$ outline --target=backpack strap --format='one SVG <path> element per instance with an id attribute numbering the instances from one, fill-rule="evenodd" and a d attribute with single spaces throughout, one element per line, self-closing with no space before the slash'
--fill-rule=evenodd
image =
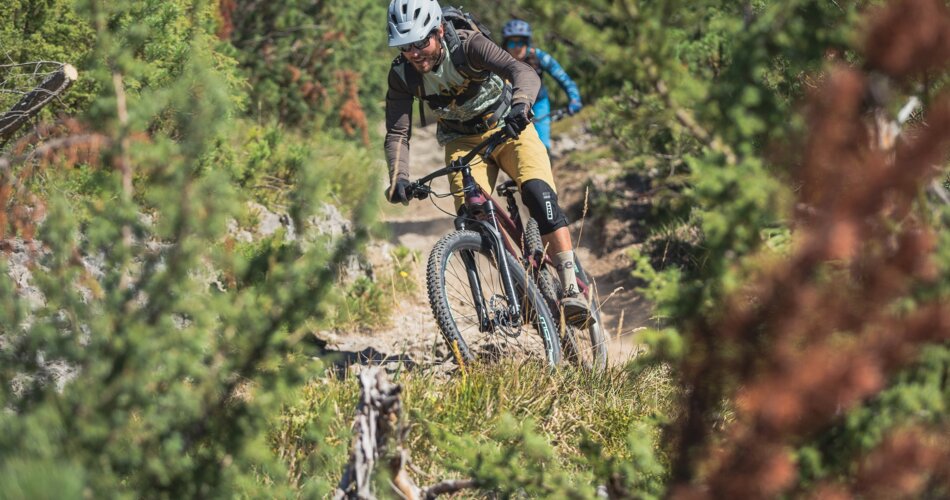
<path id="1" fill-rule="evenodd" d="M 444 36 L 449 53 L 449 57 L 456 70 L 466 78 L 473 81 L 480 82 L 488 78 L 488 71 L 478 71 L 470 67 L 464 48 L 464 45 L 455 27 L 451 22 L 444 23 L 445 31 Z"/>
<path id="2" fill-rule="evenodd" d="M 420 127 L 427 127 L 427 121 L 426 121 L 424 108 L 425 104 L 423 99 L 418 99 L 418 106 L 420 117 Z"/>
<path id="3" fill-rule="evenodd" d="M 450 22 L 444 24 L 445 30 L 445 34 L 444 36 L 449 53 L 449 57 L 456 68 L 463 66 L 467 66 L 467 58 L 464 52 L 461 40 L 453 24 Z"/>

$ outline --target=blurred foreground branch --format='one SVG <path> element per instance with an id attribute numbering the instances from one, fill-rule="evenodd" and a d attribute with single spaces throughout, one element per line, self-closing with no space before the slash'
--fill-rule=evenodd
<path id="1" fill-rule="evenodd" d="M 708 147 L 724 156 L 728 164 L 735 165 L 738 161 L 733 149 L 719 137 L 709 132 L 701 126 L 690 111 L 677 105 L 673 99 L 665 82 L 659 78 L 655 67 L 651 67 L 650 73 L 654 81 L 654 87 L 658 94 L 669 109 L 673 111 L 677 122 L 699 141 Z"/>
<path id="2" fill-rule="evenodd" d="M 378 367 L 363 369 L 359 376 L 361 387 L 360 398 L 353 427 L 354 431 L 353 450 L 333 499 L 376 499 L 372 489 L 372 476 L 376 463 L 380 458 L 389 455 L 388 465 L 392 486 L 402 498 L 414 500 L 435 498 L 441 494 L 452 493 L 477 486 L 476 480 L 447 480 L 425 488 L 419 488 L 407 473 L 410 463 L 409 452 L 401 447 L 405 427 L 401 426 L 401 386 L 390 382 L 385 371 Z M 388 444 L 394 437 L 397 443 L 396 448 L 390 454 Z"/>

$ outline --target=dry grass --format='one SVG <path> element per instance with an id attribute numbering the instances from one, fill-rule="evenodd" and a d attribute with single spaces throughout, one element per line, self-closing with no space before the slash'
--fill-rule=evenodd
<path id="1" fill-rule="evenodd" d="M 470 436 L 478 442 L 487 442 L 500 419 L 510 414 L 518 421 L 531 419 L 544 439 L 553 446 L 558 464 L 566 470 L 582 474 L 590 473 L 578 460 L 583 454 L 579 448 L 586 438 L 601 445 L 605 454 L 623 459 L 627 457 L 627 436 L 632 425 L 661 416 L 671 418 L 676 389 L 667 368 L 649 370 L 635 377 L 620 369 L 612 369 L 600 375 L 565 367 L 553 375 L 541 364 L 530 362 L 509 362 L 499 364 L 469 366 L 465 379 L 417 371 L 402 372 L 394 378 L 403 388 L 403 406 L 409 428 L 406 445 L 412 454 L 417 483 L 428 484 L 447 477 L 450 454 L 437 435 Z M 304 391 L 297 405 L 289 410 L 274 435 L 274 442 L 288 462 L 305 463 L 308 455 L 324 454 L 322 472 L 326 481 L 335 482 L 345 460 L 358 389 L 354 378 L 339 379 L 333 375 L 314 380 Z M 322 442 L 306 445 L 305 432 L 308 423 L 320 426 L 327 433 Z"/>

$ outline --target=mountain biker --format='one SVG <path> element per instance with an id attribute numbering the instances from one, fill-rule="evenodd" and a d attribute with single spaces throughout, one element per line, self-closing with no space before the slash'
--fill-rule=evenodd
<path id="1" fill-rule="evenodd" d="M 531 26 L 526 21 L 518 19 L 512 19 L 505 24 L 502 30 L 503 46 L 515 59 L 525 62 L 533 68 L 540 78 L 545 71 L 554 78 L 569 97 L 568 113 L 572 115 L 580 111 L 583 106 L 580 93 L 578 87 L 557 61 L 549 54 L 531 45 L 532 31 Z M 550 139 L 550 101 L 546 87 L 542 83 L 539 93 L 533 106 L 533 112 L 536 117 L 544 117 L 534 123 L 542 142 L 550 153 L 551 148 Z"/>
<path id="2" fill-rule="evenodd" d="M 400 52 L 391 65 L 386 96 L 386 130 L 385 149 L 391 182 L 386 194 L 391 203 L 408 203 L 409 169 L 409 147 L 413 99 L 418 98 L 427 102 L 438 120 L 437 140 L 445 149 L 446 163 L 461 157 L 497 130 L 504 130 L 510 139 L 495 149 L 486 163 L 479 156 L 472 162 L 471 171 L 478 184 L 489 190 L 495 185 L 499 167 L 517 182 L 524 203 L 538 223 L 544 244 L 552 256 L 565 291 L 562 303 L 566 318 L 573 324 L 585 324 L 590 318 L 590 308 L 577 289 L 574 266 L 574 253 L 565 215 L 559 206 L 549 158 L 531 121 L 531 108 L 540 87 L 540 81 L 536 73 L 524 63 L 518 62 L 479 31 L 455 28 L 452 22 L 443 22 L 443 11 L 437 0 L 391 0 L 388 11 L 389 46 L 398 48 Z M 461 174 L 454 174 L 449 178 L 457 210 L 463 205 Z"/>

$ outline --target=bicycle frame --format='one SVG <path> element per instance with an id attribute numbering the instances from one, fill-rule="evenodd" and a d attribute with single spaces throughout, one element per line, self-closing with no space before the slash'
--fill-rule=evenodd
<path id="1" fill-rule="evenodd" d="M 545 252 L 538 261 L 538 256 L 530 254 L 527 246 L 523 225 L 513 191 L 507 190 L 503 194 L 507 200 L 508 207 L 507 211 L 495 211 L 495 217 L 501 216 L 499 221 L 508 237 L 505 241 L 507 250 L 517 259 L 518 255 L 509 240 L 519 241 L 521 246 L 520 251 L 528 266 L 535 271 L 539 270 L 546 263 L 553 268 L 557 268 L 550 255 Z M 578 276 L 577 283 L 582 294 L 587 294 L 588 287 Z M 490 195 L 484 194 L 489 199 L 494 201 Z"/>
<path id="2" fill-rule="evenodd" d="M 501 252 L 507 252 L 518 260 L 521 255 L 533 270 L 539 270 L 544 263 L 554 267 L 553 259 L 545 254 L 541 262 L 527 251 L 524 235 L 524 227 L 512 192 L 507 192 L 508 212 L 496 209 L 497 203 L 492 196 L 477 184 L 471 173 L 471 161 L 479 154 L 487 158 L 495 148 L 507 139 L 503 132 L 497 132 L 478 145 L 463 157 L 455 160 L 448 166 L 431 173 L 410 184 L 408 191 L 411 197 L 423 200 L 431 191 L 427 184 L 434 178 L 452 173 L 460 173 L 462 177 L 462 193 L 464 200 L 461 213 L 455 220 L 456 230 L 469 229 L 475 230 L 486 236 L 490 241 L 502 279 L 502 285 L 509 304 L 509 309 L 505 318 L 496 318 L 507 322 L 520 321 L 524 310 L 523 303 L 516 290 L 507 259 L 502 257 Z M 481 331 L 489 331 L 492 327 L 481 291 L 481 286 L 472 256 L 463 256 L 470 287 L 474 298 Z M 583 293 L 587 294 L 587 285 L 578 278 L 577 282 Z M 520 254 L 511 241 L 518 241 L 521 247 Z"/>

